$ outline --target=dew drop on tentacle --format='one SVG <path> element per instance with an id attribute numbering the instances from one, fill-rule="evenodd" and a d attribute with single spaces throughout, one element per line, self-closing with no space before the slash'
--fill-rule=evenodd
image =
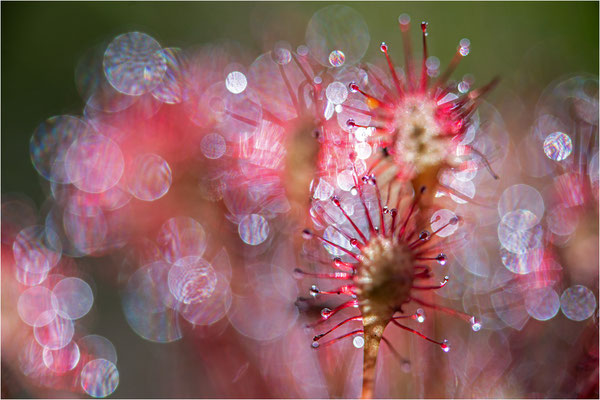
<path id="1" fill-rule="evenodd" d="M 415 320 L 420 323 L 423 323 L 425 320 L 425 313 L 423 309 L 420 308 L 416 310 L 415 316 Z"/>
<path id="2" fill-rule="evenodd" d="M 466 38 L 463 38 L 459 43 L 459 51 L 460 53 L 463 57 L 468 55 L 470 51 L 470 40 Z"/>
<path id="3" fill-rule="evenodd" d="M 447 257 L 444 253 L 440 253 L 436 258 L 437 262 L 441 265 L 444 266 L 447 262 Z"/>
<path id="4" fill-rule="evenodd" d="M 472 317 L 470 321 L 472 330 L 475 332 L 479 331 L 482 327 L 482 325 L 480 321 L 474 317 Z"/>
<path id="5" fill-rule="evenodd" d="M 409 24 L 411 19 L 409 15 L 405 13 L 403 13 L 398 17 L 398 21 L 402 29 L 405 29 Z"/>
<path id="6" fill-rule="evenodd" d="M 449 352 L 451 348 L 448 340 L 444 340 L 440 346 L 445 353 Z"/>
<path id="7" fill-rule="evenodd" d="M 309 291 L 310 295 L 314 298 L 316 298 L 319 294 L 320 292 L 316 285 L 312 285 L 312 286 Z"/>

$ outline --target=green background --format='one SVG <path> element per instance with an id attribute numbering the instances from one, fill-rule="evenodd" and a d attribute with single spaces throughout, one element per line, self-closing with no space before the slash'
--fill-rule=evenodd
<path id="1" fill-rule="evenodd" d="M 256 56 L 276 40 L 288 40 L 294 47 L 303 43 L 305 27 L 315 11 L 331 3 L 304 2 L 300 3 L 252 2 L 186 3 L 48 3 L 2 2 L 1 173 L 1 193 L 21 192 L 31 196 L 40 207 L 44 199 L 39 178 L 30 161 L 28 146 L 30 137 L 37 125 L 49 117 L 61 114 L 81 114 L 84 105 L 77 93 L 74 82 L 74 68 L 80 56 L 88 49 L 121 33 L 136 30 L 150 34 L 165 46 L 185 47 L 221 39 L 238 41 Z M 398 63 L 402 60 L 401 39 L 397 22 L 398 14 L 409 13 L 414 22 L 429 21 L 429 53 L 439 57 L 443 68 L 450 60 L 460 39 L 466 37 L 472 41 L 471 54 L 463 60 L 454 76 L 473 72 L 479 86 L 499 74 L 503 81 L 491 96 L 491 101 L 517 97 L 524 105 L 519 115 L 502 114 L 509 128 L 523 124 L 520 129 L 526 130 L 537 98 L 548 84 L 565 73 L 586 72 L 598 74 L 598 2 L 421 2 L 353 2 L 348 4 L 363 15 L 369 27 L 371 42 L 366 58 L 370 60 L 381 58 L 378 46 L 381 41 L 388 43 L 392 55 Z M 114 341 L 118 351 L 121 381 L 115 397 L 167 397 L 172 395 L 169 383 L 164 381 L 164 371 L 182 371 L 175 365 L 167 365 L 168 354 L 181 344 L 158 345 L 144 341 L 126 327 L 116 295 L 112 298 L 100 297 L 98 307 L 114 312 L 102 316 L 96 333 L 105 335 Z M 183 392 L 179 396 L 199 396 L 196 385 Z M 194 375 L 190 370 L 180 382 L 194 382 Z M 416 49 L 417 44 L 419 29 L 412 29 Z M 150 351 L 154 360 L 150 364 L 145 361 Z M 202 394 L 219 396 L 209 391 Z"/>

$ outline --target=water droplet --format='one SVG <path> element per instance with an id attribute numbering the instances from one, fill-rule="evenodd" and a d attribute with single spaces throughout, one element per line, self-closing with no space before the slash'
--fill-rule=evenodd
<path id="1" fill-rule="evenodd" d="M 358 245 L 358 240 L 356 238 L 352 238 L 351 240 L 350 238 L 350 244 L 355 247 Z"/>
<path id="2" fill-rule="evenodd" d="M 81 387 L 89 395 L 96 398 L 103 398 L 108 396 L 115 391 L 119 383 L 119 373 L 115 365 L 110 361 L 103 359 L 94 359 L 86 364 L 81 371 L 80 376 Z"/>
<path id="3" fill-rule="evenodd" d="M 472 317 L 470 321 L 471 323 L 472 330 L 476 332 L 480 330 L 482 326 L 480 321 L 478 320 L 474 317 Z"/>
<path id="4" fill-rule="evenodd" d="M 320 292 L 316 285 L 312 285 L 312 286 L 309 291 L 310 295 L 313 297 L 317 297 Z"/>
<path id="5" fill-rule="evenodd" d="M 337 196 L 333 196 L 332 199 L 332 201 L 336 206 L 340 207 L 341 204 L 339 198 Z"/>
<path id="6" fill-rule="evenodd" d="M 312 341 L 311 347 L 315 349 L 319 347 L 319 343 L 315 341 L 313 343 Z"/>
<path id="7" fill-rule="evenodd" d="M 447 258 L 445 254 L 444 253 L 440 253 L 436 258 L 437 262 L 441 265 L 443 266 L 444 265 L 447 263 Z"/>
<path id="8" fill-rule="evenodd" d="M 237 71 L 233 71 L 228 74 L 225 81 L 225 85 L 228 91 L 233 94 L 237 94 L 242 93 L 246 89 L 247 85 L 247 79 L 245 75 L 241 72 Z"/>
<path id="9" fill-rule="evenodd" d="M 361 336 L 355 336 L 353 339 L 353 343 L 354 347 L 358 349 L 363 347 L 364 345 L 364 338 Z"/>
<path id="10" fill-rule="evenodd" d="M 398 18 L 399 23 L 402 25 L 407 25 L 409 24 L 411 19 L 409 15 L 405 13 L 402 13 Z"/>
<path id="11" fill-rule="evenodd" d="M 358 193 L 358 191 L 356 187 L 352 187 L 350 190 L 350 193 L 354 196 L 356 196 Z"/>
<path id="12" fill-rule="evenodd" d="M 200 148 L 202 153 L 206 158 L 211 159 L 218 159 L 226 153 L 227 149 L 227 144 L 225 139 L 220 135 L 216 133 L 209 133 L 203 137 L 200 144 Z M 154 175 L 151 176 L 154 178 Z"/>
<path id="13" fill-rule="evenodd" d="M 425 313 L 423 309 L 419 308 L 416 312 L 415 314 L 415 318 L 417 322 L 422 323 L 425 321 Z"/>
<path id="14" fill-rule="evenodd" d="M 103 60 L 104 73 L 108 81 L 117 91 L 130 96 L 139 96 L 147 93 L 154 89 L 163 81 L 167 68 L 167 61 L 161 52 L 161 46 L 155 39 L 143 33 L 137 32 L 130 32 L 118 36 L 108 45 Z"/>
<path id="15" fill-rule="evenodd" d="M 385 53 L 387 52 L 388 48 L 387 44 L 384 42 L 382 42 L 380 46 L 380 50 Z"/>
<path id="16" fill-rule="evenodd" d="M 428 231 L 426 229 L 419 234 L 419 239 L 424 241 L 429 239 L 430 235 Z"/>
<path id="17" fill-rule="evenodd" d="M 426 34 L 427 34 L 427 29 L 428 23 L 424 21 L 421 24 L 421 28 L 423 33 Z"/>
<path id="18" fill-rule="evenodd" d="M 321 316 L 325 319 L 329 318 L 329 317 L 331 314 L 331 309 L 327 308 L 323 308 L 321 311 Z"/>
<path id="19" fill-rule="evenodd" d="M 349 85 L 350 92 L 355 93 L 359 90 L 359 89 L 358 85 L 354 82 L 351 82 Z"/>
<path id="20" fill-rule="evenodd" d="M 470 84 L 464 81 L 461 81 L 457 86 L 458 91 L 461 93 L 466 93 L 470 88 Z"/>
<path id="21" fill-rule="evenodd" d="M 346 101 L 348 94 L 348 90 L 343 83 L 338 81 L 334 81 L 326 87 L 326 96 L 329 101 L 336 105 L 340 105 Z"/>
<path id="22" fill-rule="evenodd" d="M 448 352 L 449 352 L 451 347 L 450 346 L 450 342 L 449 344 L 448 340 L 444 340 L 441 346 L 442 350 L 447 353 Z"/>
<path id="23" fill-rule="evenodd" d="M 560 297 L 560 306 L 563 313 L 566 317 L 574 321 L 582 321 L 592 316 L 596 307 L 596 299 L 592 291 L 588 288 L 582 285 L 575 285 L 565 290 Z"/>
<path id="24" fill-rule="evenodd" d="M 543 149 L 546 156 L 552 160 L 557 161 L 562 161 L 566 159 L 571 154 L 572 150 L 572 142 L 570 137 L 566 134 L 562 132 L 553 132 L 548 135 L 544 141 L 543 145 Z"/>
<path id="25" fill-rule="evenodd" d="M 269 225 L 266 219 L 260 215 L 256 214 L 251 214 L 242 218 L 238 226 L 238 232 L 240 237 L 246 244 L 254 246 L 261 244 L 268 238 L 270 232 Z"/>
<path id="26" fill-rule="evenodd" d="M 356 125 L 355 121 L 353 119 L 349 119 L 346 121 L 346 125 L 349 127 L 355 127 Z"/>
<path id="27" fill-rule="evenodd" d="M 298 55 L 304 57 L 308 55 L 309 51 L 308 47 L 305 45 L 299 45 L 296 51 Z"/>
<path id="28" fill-rule="evenodd" d="M 344 64 L 345 60 L 345 54 L 340 50 L 333 50 L 329 55 L 329 63 L 334 67 L 340 67 Z"/>
<path id="29" fill-rule="evenodd" d="M 275 62 L 281 65 L 285 65 L 289 64 L 292 58 L 291 52 L 286 48 L 284 47 L 278 47 L 274 49 L 273 54 L 273 58 Z"/>
<path id="30" fill-rule="evenodd" d="M 427 58 L 426 63 L 426 67 L 431 70 L 438 70 L 440 65 L 440 59 L 434 56 L 431 56 Z"/>
<path id="31" fill-rule="evenodd" d="M 470 40 L 465 38 L 463 38 L 459 43 L 459 52 L 462 56 L 466 56 L 469 54 L 470 50 Z"/>

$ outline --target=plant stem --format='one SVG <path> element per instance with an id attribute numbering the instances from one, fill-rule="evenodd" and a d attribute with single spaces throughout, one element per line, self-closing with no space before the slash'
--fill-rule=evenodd
<path id="1" fill-rule="evenodd" d="M 373 322 L 364 325 L 364 353 L 363 366 L 362 399 L 372 399 L 374 392 L 376 365 L 378 352 L 383 332 L 387 323 L 378 318 L 374 318 Z"/>

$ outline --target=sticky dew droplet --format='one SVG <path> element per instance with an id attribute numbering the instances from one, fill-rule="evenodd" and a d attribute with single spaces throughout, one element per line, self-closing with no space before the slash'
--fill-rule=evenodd
<path id="1" fill-rule="evenodd" d="M 470 321 L 472 329 L 475 332 L 479 331 L 482 327 L 482 326 L 481 322 L 474 317 L 472 317 Z"/>
<path id="2" fill-rule="evenodd" d="M 440 253 L 436 258 L 437 262 L 441 265 L 444 266 L 447 262 L 447 257 L 444 253 Z"/>
<path id="3" fill-rule="evenodd" d="M 316 285 L 312 285 L 312 286 L 309 291 L 310 295 L 314 298 L 316 298 L 319 294 L 320 292 Z"/>
<path id="4" fill-rule="evenodd" d="M 416 310 L 415 316 L 415 320 L 420 323 L 423 323 L 425 320 L 425 313 L 423 309 L 420 308 Z"/>
<path id="5" fill-rule="evenodd" d="M 450 350 L 451 349 L 450 344 L 448 340 L 444 340 L 440 347 L 441 347 L 444 352 L 448 353 Z"/>

